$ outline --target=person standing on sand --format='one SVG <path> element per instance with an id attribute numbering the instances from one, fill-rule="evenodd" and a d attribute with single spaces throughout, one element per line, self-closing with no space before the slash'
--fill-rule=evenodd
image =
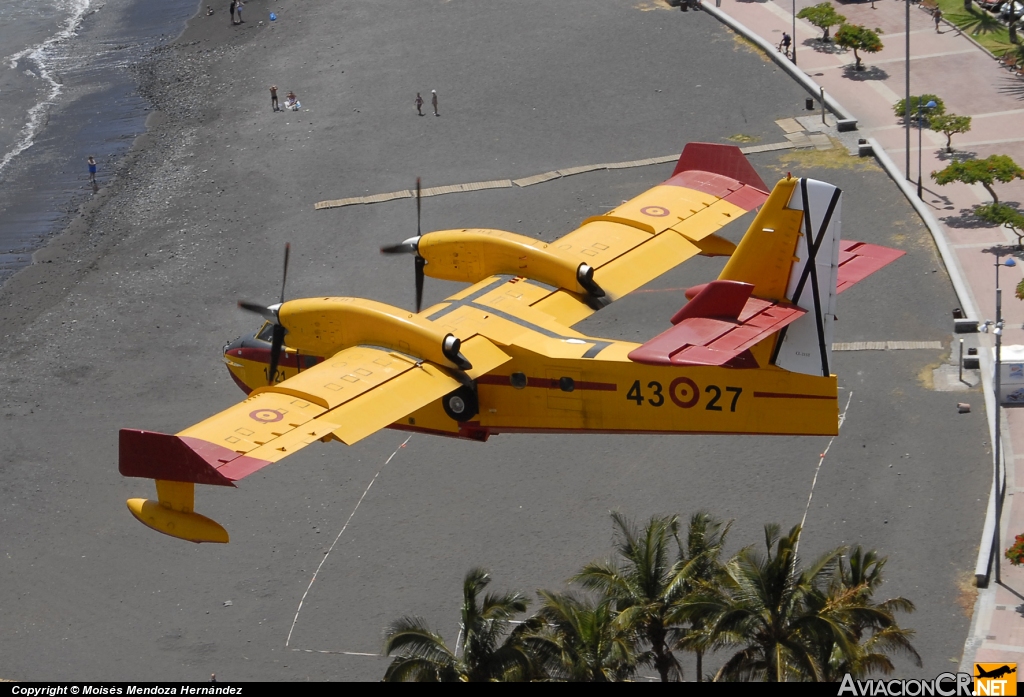
<path id="1" fill-rule="evenodd" d="M 245 4 L 240 0 L 238 0 L 236 10 L 238 18 L 238 24 L 244 23 L 242 19 L 242 11 Z"/>
<path id="2" fill-rule="evenodd" d="M 278 100 L 277 89 L 277 85 L 273 85 L 268 89 L 270 89 L 272 108 L 274 112 L 280 111 Z"/>
<path id="3" fill-rule="evenodd" d="M 229 8 L 231 17 L 231 24 L 234 25 L 238 23 L 235 20 L 235 14 L 236 10 L 237 2 L 236 0 L 231 0 Z"/>
<path id="4" fill-rule="evenodd" d="M 87 159 L 88 166 L 89 172 L 90 180 L 94 185 L 96 182 L 97 164 L 93 156 L 90 155 Z"/>
<path id="5" fill-rule="evenodd" d="M 422 107 L 424 103 L 420 93 L 417 92 L 415 103 L 418 113 L 418 115 L 423 116 Z"/>
<path id="6" fill-rule="evenodd" d="M 436 90 L 432 90 L 432 98 L 431 100 L 434 113 L 435 116 L 439 116 L 438 107 L 438 98 L 436 92 Z"/>

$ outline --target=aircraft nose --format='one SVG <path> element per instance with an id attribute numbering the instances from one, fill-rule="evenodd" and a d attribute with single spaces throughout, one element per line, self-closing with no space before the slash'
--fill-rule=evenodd
<path id="1" fill-rule="evenodd" d="M 248 337 L 240 336 L 230 342 L 226 342 L 223 348 L 223 352 L 226 356 L 231 352 L 242 348 L 246 338 L 253 338 L 252 336 Z"/>

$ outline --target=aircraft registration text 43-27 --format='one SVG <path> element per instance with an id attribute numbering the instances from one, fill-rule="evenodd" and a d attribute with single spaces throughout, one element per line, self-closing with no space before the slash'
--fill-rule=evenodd
<path id="1" fill-rule="evenodd" d="M 700 399 L 701 391 L 694 381 L 686 377 L 678 377 L 668 385 L 667 395 L 676 406 L 686 409 L 696 407 Z M 725 386 L 726 395 L 723 401 L 723 389 L 716 385 L 707 385 L 703 392 L 711 397 L 704 407 L 709 411 L 723 411 L 726 406 L 730 412 L 736 412 L 739 399 L 743 391 L 740 387 Z M 648 382 L 646 396 L 640 380 L 635 380 L 626 395 L 626 399 L 635 402 L 638 407 L 646 402 L 655 408 L 665 405 L 665 394 L 662 384 L 657 381 Z"/>

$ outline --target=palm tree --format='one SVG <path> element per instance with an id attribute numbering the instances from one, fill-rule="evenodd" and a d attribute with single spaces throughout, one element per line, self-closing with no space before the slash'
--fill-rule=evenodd
<path id="1" fill-rule="evenodd" d="M 650 646 L 652 662 L 663 682 L 682 679 L 682 667 L 670 649 L 672 627 L 668 617 L 673 610 L 673 605 L 685 592 L 677 559 L 669 550 L 670 539 L 678 539 L 679 524 L 678 517 L 652 517 L 642 530 L 638 530 L 633 524 L 618 512 L 612 512 L 612 518 L 620 538 L 617 549 L 623 563 L 618 564 L 613 561 L 597 561 L 589 563 L 569 581 L 578 582 L 586 588 L 598 591 L 613 601 L 613 608 L 619 613 L 619 621 L 637 629 Z"/>
<path id="2" fill-rule="evenodd" d="M 388 682 L 511 681 L 527 679 L 534 675 L 533 660 L 522 640 L 529 627 L 521 625 L 510 633 L 509 627 L 515 614 L 525 612 L 529 601 L 522 593 L 486 594 L 480 604 L 479 596 L 492 579 L 485 570 L 477 568 L 470 571 L 464 579 L 460 638 L 454 651 L 448 647 L 440 635 L 430 630 L 422 619 L 415 617 L 403 617 L 387 627 L 383 655 L 398 654 L 387 669 L 384 680 Z"/>
<path id="3" fill-rule="evenodd" d="M 620 620 L 622 616 L 615 613 L 612 599 L 605 597 L 594 603 L 588 598 L 575 595 L 538 591 L 543 604 L 534 619 L 540 623 L 524 635 L 524 642 L 543 665 L 548 676 L 553 679 L 574 682 L 622 682 L 632 677 L 642 657 L 637 654 L 636 647 L 639 638 L 635 629 Z"/>
<path id="4" fill-rule="evenodd" d="M 893 598 L 875 604 L 872 599 L 874 592 L 882 583 L 882 571 L 888 559 L 879 557 L 874 550 L 864 550 L 858 545 L 848 555 L 848 564 L 841 558 L 835 575 L 828 589 L 827 596 L 818 600 L 819 606 L 830 605 L 830 610 L 844 615 L 847 628 L 851 636 L 851 652 L 845 655 L 834 645 L 821 659 L 824 680 L 839 681 L 847 672 L 859 680 L 876 671 L 888 675 L 895 671 L 890 654 L 901 653 L 909 657 L 918 668 L 922 666 L 921 658 L 910 642 L 916 632 L 899 626 L 894 616 L 897 611 L 913 612 L 915 608 L 912 602 L 902 597 Z"/>
<path id="5" fill-rule="evenodd" d="M 726 597 L 705 597 L 702 604 L 709 610 L 714 610 L 713 633 L 721 643 L 743 646 L 718 671 L 715 680 L 760 680 L 781 682 L 790 679 L 820 681 L 823 676 L 820 658 L 820 645 L 837 646 L 842 655 L 850 655 L 849 634 L 839 615 L 827 607 L 816 607 L 808 602 L 808 596 L 828 583 L 836 568 L 844 548 L 838 548 L 824 554 L 805 570 L 800 570 L 795 550 L 801 529 L 797 524 L 785 537 L 780 537 L 778 524 L 765 525 L 766 554 L 762 556 L 748 548 L 740 551 L 726 566 Z M 694 602 L 700 608 L 699 599 Z"/>
<path id="6" fill-rule="evenodd" d="M 716 647 L 716 639 L 710 631 L 709 623 L 714 613 L 708 603 L 690 604 L 689 600 L 711 596 L 721 597 L 725 570 L 720 558 L 732 522 L 724 523 L 706 511 L 700 511 L 692 515 L 687 530 L 686 543 L 678 542 L 680 553 L 679 565 L 683 588 L 683 595 L 676 603 L 668 619 L 672 625 L 689 625 L 677 630 L 676 648 L 694 652 L 696 659 L 697 682 L 703 682 L 703 657 L 705 652 Z"/>

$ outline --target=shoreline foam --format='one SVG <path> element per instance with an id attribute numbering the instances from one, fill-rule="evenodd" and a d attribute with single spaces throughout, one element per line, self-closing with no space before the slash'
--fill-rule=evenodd
<path id="1" fill-rule="evenodd" d="M 60 30 L 41 42 L 11 54 L 4 59 L 20 67 L 31 64 L 48 85 L 29 109 L 29 120 L 20 130 L 14 145 L 3 156 L 0 178 L 4 184 L 0 194 L 0 287 L 31 263 L 32 255 L 44 247 L 74 219 L 80 206 L 91 197 L 84 161 L 87 155 L 95 155 L 100 165 L 99 185 L 104 186 L 136 136 L 144 132 L 144 123 L 151 108 L 140 93 L 139 79 L 132 68 L 148 60 L 152 50 L 180 35 L 187 19 L 195 15 L 199 4 L 196 0 L 173 0 L 154 13 L 136 0 L 117 0 L 98 7 L 92 0 L 81 0 L 74 13 L 62 22 Z"/>
<path id="2" fill-rule="evenodd" d="M 62 91 L 62 83 L 56 79 L 51 64 L 46 55 L 48 50 L 67 40 L 76 34 L 91 4 L 91 0 L 75 0 L 78 5 L 64 21 L 59 31 L 39 44 L 2 58 L 9 63 L 10 69 L 16 70 L 20 61 L 26 58 L 35 65 L 37 75 L 49 84 L 46 96 L 27 111 L 27 121 L 18 133 L 18 139 L 12 148 L 0 158 L 0 174 L 20 154 L 33 145 L 35 137 L 43 126 L 47 110 L 52 107 Z"/>

